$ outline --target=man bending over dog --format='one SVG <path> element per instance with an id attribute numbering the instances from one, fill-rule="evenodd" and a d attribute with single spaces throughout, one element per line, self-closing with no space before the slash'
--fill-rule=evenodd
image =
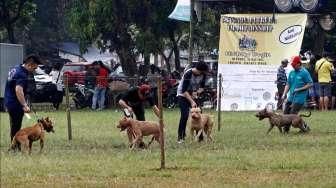
<path id="1" fill-rule="evenodd" d="M 196 107 L 197 105 L 192 96 L 192 92 L 204 88 L 206 76 L 206 74 L 208 71 L 208 66 L 205 62 L 201 61 L 196 65 L 196 67 L 186 70 L 179 84 L 177 91 L 177 93 L 179 105 L 181 115 L 179 123 L 178 134 L 178 143 L 182 143 L 184 142 L 186 133 L 185 134 L 186 125 L 188 120 L 190 108 L 192 107 Z"/>
<path id="2" fill-rule="evenodd" d="M 295 56 L 292 60 L 291 64 L 294 69 L 289 74 L 286 86 L 283 94 L 281 98 L 282 98 L 283 101 L 285 99 L 288 92 L 289 92 L 289 95 L 286 103 L 285 106 L 284 114 L 298 114 L 305 102 L 308 94 L 308 90 L 313 84 L 312 78 L 311 77 L 308 71 L 303 67 L 302 66 L 301 58 L 299 56 Z M 286 131 L 291 127 L 286 126 L 288 127 L 285 127 Z"/>
<path id="3" fill-rule="evenodd" d="M 148 101 L 149 103 L 153 108 L 153 110 L 157 117 L 159 117 L 159 110 L 157 106 L 155 105 L 153 97 L 150 94 L 151 89 L 149 85 L 143 84 L 143 85 L 136 87 L 130 89 L 123 94 L 122 94 L 118 103 L 124 109 L 126 108 L 130 113 L 134 113 L 136 117 L 137 120 L 141 121 L 145 121 L 145 117 L 144 102 Z"/>

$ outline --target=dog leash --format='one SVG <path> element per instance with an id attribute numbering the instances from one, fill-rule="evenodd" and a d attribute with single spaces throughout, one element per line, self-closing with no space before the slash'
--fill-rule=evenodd
<path id="1" fill-rule="evenodd" d="M 31 113 L 32 111 L 34 115 L 34 119 L 37 120 L 38 120 L 38 116 L 35 110 L 34 111 L 32 104 L 30 108 L 31 109 Z M 24 113 L 24 114 L 27 118 L 28 119 L 29 119 L 30 121 L 31 117 L 29 113 Z"/>

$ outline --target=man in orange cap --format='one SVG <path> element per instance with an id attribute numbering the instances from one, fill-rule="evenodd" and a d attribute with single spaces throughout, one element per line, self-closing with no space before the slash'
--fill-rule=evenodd
<path id="1" fill-rule="evenodd" d="M 285 107 L 284 114 L 298 114 L 298 113 L 305 103 L 309 88 L 313 85 L 313 82 L 311 77 L 308 71 L 303 67 L 302 68 L 302 64 L 300 56 L 295 56 L 292 60 L 291 64 L 294 69 L 289 74 L 286 86 L 283 94 L 282 97 L 283 101 L 285 99 L 288 92 L 289 90 L 289 95 L 286 102 Z M 289 131 L 289 127 L 287 127 L 288 129 Z"/>
<path id="2" fill-rule="evenodd" d="M 148 101 L 149 103 L 153 108 L 154 113 L 159 117 L 159 110 L 157 106 L 155 104 L 155 100 L 153 96 L 151 94 L 151 88 L 148 84 L 144 84 L 137 87 L 130 88 L 130 89 L 123 94 L 121 96 L 118 103 L 123 109 L 127 109 L 130 113 L 134 113 L 136 117 L 137 120 L 141 121 L 145 121 L 145 117 L 144 102 Z"/>

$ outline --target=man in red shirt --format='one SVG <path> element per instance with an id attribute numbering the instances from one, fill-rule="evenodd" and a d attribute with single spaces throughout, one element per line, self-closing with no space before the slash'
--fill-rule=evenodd
<path id="1" fill-rule="evenodd" d="M 95 69 L 96 69 L 98 73 L 96 79 L 96 83 L 94 91 L 94 93 L 92 101 L 92 109 L 95 110 L 95 109 L 100 110 L 104 109 L 105 97 L 106 89 L 108 86 L 108 72 L 106 68 L 104 67 L 102 62 L 100 61 L 96 61 L 92 63 Z M 98 104 L 98 109 L 97 106 L 97 102 Z"/>

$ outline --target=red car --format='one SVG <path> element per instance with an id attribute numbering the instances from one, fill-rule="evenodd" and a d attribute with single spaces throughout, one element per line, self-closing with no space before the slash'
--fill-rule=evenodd
<path id="1" fill-rule="evenodd" d="M 85 75 L 87 70 L 92 64 L 93 63 L 85 62 L 81 62 L 77 63 L 70 63 L 64 64 L 64 65 L 61 71 L 61 76 L 62 74 L 64 79 L 64 76 L 68 76 L 68 81 L 69 87 L 75 86 L 74 85 L 75 83 L 84 84 L 85 84 Z"/>

